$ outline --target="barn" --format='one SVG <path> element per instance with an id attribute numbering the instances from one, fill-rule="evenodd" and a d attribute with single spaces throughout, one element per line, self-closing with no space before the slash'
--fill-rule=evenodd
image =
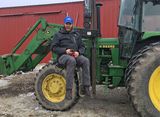
<path id="1" fill-rule="evenodd" d="M 12 49 L 24 35 L 27 31 L 40 17 L 44 17 L 48 22 L 53 23 L 63 24 L 63 19 L 67 14 L 73 17 L 75 22 L 74 25 L 82 27 L 83 25 L 83 0 L 28 0 L 24 2 L 25 1 L 13 0 L 6 0 L 0 3 L 0 9 L 0 55 L 7 54 L 5 53 L 10 53 Z M 117 27 L 119 8 L 120 0 L 97 0 L 97 2 L 99 2 L 103 4 L 101 8 L 101 25 L 102 37 L 117 37 L 117 33 L 118 29 Z M 18 53 L 20 53 L 26 46 L 32 38 L 34 36 L 31 36 L 27 42 L 19 49 Z M 50 55 L 45 58 L 45 62 L 46 61 L 50 58 Z"/>

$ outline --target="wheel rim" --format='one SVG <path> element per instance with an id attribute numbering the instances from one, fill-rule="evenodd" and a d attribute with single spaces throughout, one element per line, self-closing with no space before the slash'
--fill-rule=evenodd
<path id="1" fill-rule="evenodd" d="M 66 82 L 63 76 L 58 74 L 51 74 L 47 76 L 46 76 L 42 83 L 42 91 L 45 98 L 54 103 L 58 103 L 64 100 L 66 92 Z"/>
<path id="2" fill-rule="evenodd" d="M 152 102 L 155 107 L 159 112 L 160 110 L 160 66 L 156 68 L 152 74 L 149 82 L 149 95 Z"/>

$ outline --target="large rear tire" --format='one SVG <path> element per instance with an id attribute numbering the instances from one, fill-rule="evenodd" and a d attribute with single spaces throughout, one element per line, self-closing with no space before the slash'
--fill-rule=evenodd
<path id="1" fill-rule="evenodd" d="M 66 91 L 66 89 L 65 70 L 60 69 L 54 65 L 50 64 L 45 66 L 39 71 L 36 76 L 35 87 L 35 95 L 40 105 L 46 109 L 50 110 L 61 111 L 67 110 L 69 109 L 77 103 L 79 98 L 79 88 L 77 76 L 75 79 L 73 86 L 72 96 L 73 96 L 72 100 L 69 100 L 65 99 Z"/>
<path id="2" fill-rule="evenodd" d="M 127 88 L 130 99 L 134 107 L 139 114 L 143 117 L 160 117 L 160 66 L 160 43 L 155 43 L 148 46 L 147 46 L 140 51 L 131 59 L 130 64 L 126 70 Z"/>

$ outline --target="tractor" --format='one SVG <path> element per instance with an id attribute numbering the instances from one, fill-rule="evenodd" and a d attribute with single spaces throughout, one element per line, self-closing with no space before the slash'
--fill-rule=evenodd
<path id="1" fill-rule="evenodd" d="M 107 88 L 126 87 L 128 92 L 129 98 L 134 108 L 141 117 L 160 117 L 160 53 L 160 8 L 160 0 L 121 0 L 120 10 L 118 24 L 119 31 L 118 32 L 118 38 L 101 38 L 100 12 L 100 8 L 102 5 L 93 0 L 84 0 L 84 28 L 75 27 L 75 30 L 78 30 L 81 35 L 86 46 L 86 51 L 85 55 L 90 59 L 91 65 L 91 78 L 93 94 L 96 94 L 96 85 L 106 85 Z M 40 18 L 18 43 L 17 45 L 10 54 L 0 56 L 0 74 L 5 76 L 20 71 L 26 72 L 32 70 L 50 51 L 50 43 L 54 38 L 54 34 L 63 26 L 58 24 L 48 23 L 44 18 Z M 75 76 L 72 93 L 73 95 L 73 100 L 65 100 L 66 88 L 66 82 L 65 78 L 66 72 L 64 67 L 58 65 L 56 61 L 57 57 L 55 53 L 52 53 L 53 56 L 51 61 L 46 65 L 36 74 L 35 83 L 35 94 L 38 101 L 45 109 L 60 111 L 67 110 L 77 103 L 80 97 L 79 88 L 81 84 L 81 71 L 78 67 L 75 72 Z M 41 25 L 36 34 L 21 54 L 16 54 L 17 51 L 39 25 Z"/>

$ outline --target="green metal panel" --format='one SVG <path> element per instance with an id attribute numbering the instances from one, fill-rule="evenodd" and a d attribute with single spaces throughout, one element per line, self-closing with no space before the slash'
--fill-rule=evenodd
<path id="1" fill-rule="evenodd" d="M 6 75 L 6 67 L 4 61 L 2 57 L 0 57 L 0 75 Z"/>
<path id="2" fill-rule="evenodd" d="M 119 48 L 113 48 L 111 49 L 112 59 L 112 64 L 117 65 L 119 65 Z"/>
<path id="3" fill-rule="evenodd" d="M 119 42 L 117 38 L 97 38 L 97 44 L 98 48 L 104 47 L 103 46 L 103 44 L 105 48 L 105 45 L 115 45 L 115 46 L 119 45 Z"/>
<path id="4" fill-rule="evenodd" d="M 10 72 L 15 69 L 14 62 L 18 57 L 20 55 L 12 54 L 8 54 L 1 56 L 1 59 L 3 59 L 2 62 L 3 60 L 3 65 L 0 65 L 5 67 L 2 67 L 6 70 L 3 70 L 3 74 L 1 75 L 8 75 L 9 73 Z"/>
<path id="5" fill-rule="evenodd" d="M 114 38 L 97 38 L 97 63 L 96 61 L 97 67 L 96 75 L 97 77 L 97 81 L 101 83 L 102 82 L 106 82 L 110 75 L 109 74 L 109 69 L 108 64 L 110 63 L 114 64 L 118 64 L 119 53 L 118 44 L 119 44 L 118 39 Z"/>
<path id="6" fill-rule="evenodd" d="M 112 82 L 111 83 L 114 87 L 118 86 L 121 80 L 124 76 L 125 68 L 122 66 L 110 64 L 109 67 L 109 76 L 112 76 L 112 81 L 111 79 Z"/>
<path id="7" fill-rule="evenodd" d="M 142 37 L 142 40 L 149 39 L 151 37 L 153 37 L 160 36 L 160 32 L 145 32 Z"/>
<path id="8" fill-rule="evenodd" d="M 111 65 L 109 67 L 109 75 L 111 76 L 118 77 L 122 77 L 124 74 L 124 70 L 122 69 L 125 69 L 121 66 Z"/>
<path id="9" fill-rule="evenodd" d="M 109 86 L 113 86 L 114 87 L 119 85 L 122 80 L 123 82 L 122 78 L 124 77 L 124 72 L 127 65 L 127 61 L 123 59 L 120 58 L 119 53 L 119 40 L 116 38 L 97 38 L 97 70 L 96 72 L 97 76 L 97 80 L 100 84 L 101 83 L 105 84 Z"/>

